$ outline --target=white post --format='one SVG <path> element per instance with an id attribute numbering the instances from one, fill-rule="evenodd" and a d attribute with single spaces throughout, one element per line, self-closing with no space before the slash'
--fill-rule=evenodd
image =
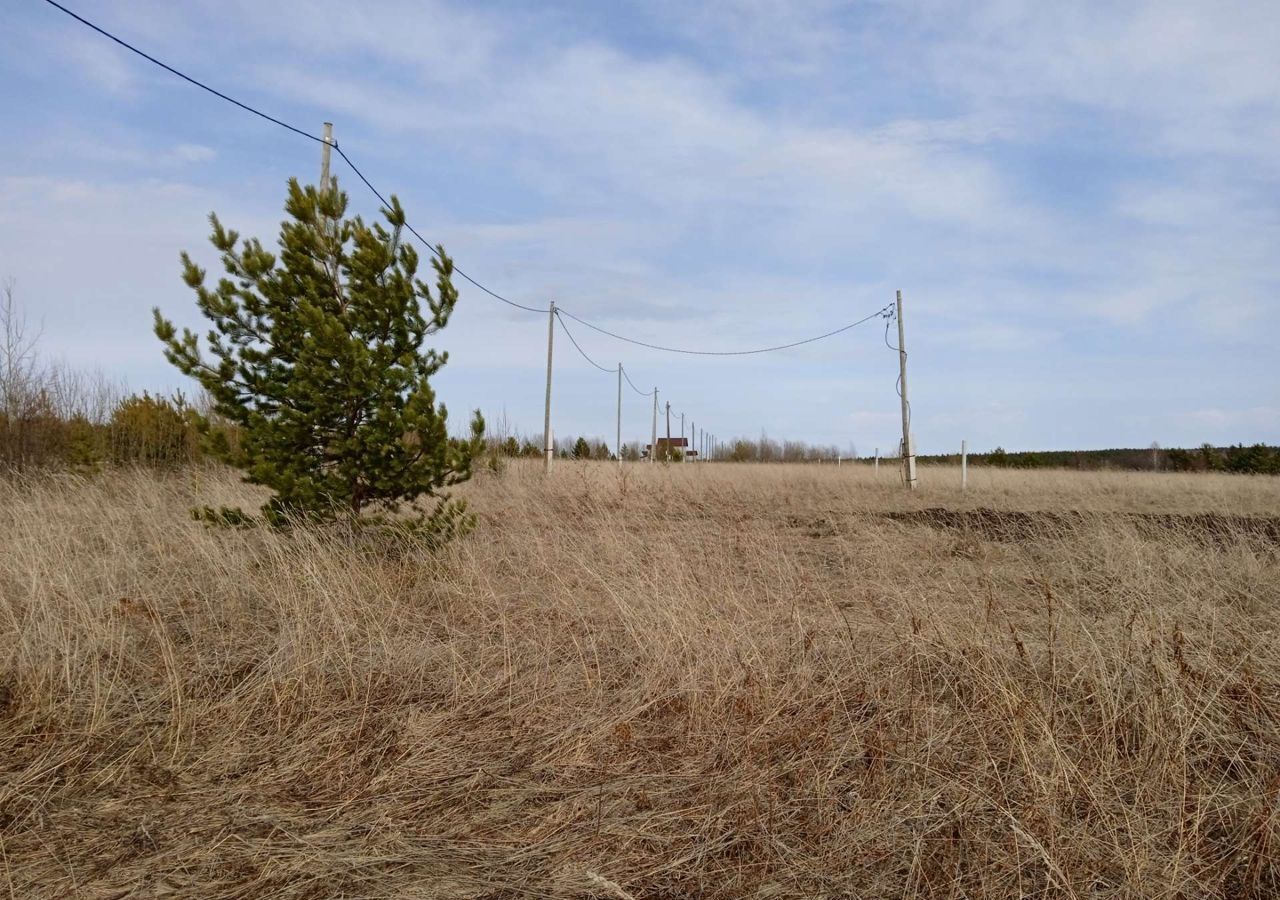
<path id="1" fill-rule="evenodd" d="M 555 327 L 556 307 L 552 300 L 549 307 L 548 353 L 547 363 L 544 421 L 544 472 L 550 474 L 554 453 L 554 447 L 551 426 L 551 408 L 554 334 Z"/>
<path id="2" fill-rule="evenodd" d="M 670 404 L 668 400 L 665 405 L 666 433 L 666 441 L 667 439 L 666 451 L 669 455 L 671 452 L 671 417 Z"/>
<path id="3" fill-rule="evenodd" d="M 657 423 L 658 403 L 658 390 L 655 385 L 653 395 L 654 399 L 653 408 L 652 430 L 650 450 L 648 459 L 651 464 L 654 460 L 656 455 Z"/>
<path id="4" fill-rule="evenodd" d="M 878 446 L 875 450 L 874 465 L 874 474 L 878 474 L 880 456 L 879 450 Z"/>
<path id="5" fill-rule="evenodd" d="M 322 137 L 322 154 L 320 176 L 318 191 L 322 197 L 329 191 L 331 179 L 330 174 L 331 150 L 334 143 L 333 138 L 333 125 L 329 122 L 324 122 Z M 316 261 L 317 268 L 328 277 L 337 278 L 336 261 L 333 274 L 330 275 L 327 260 L 329 255 L 327 249 L 322 249 Z M 321 230 L 327 235 L 331 232 L 336 235 L 337 229 L 337 221 L 330 221 L 325 215 L 324 219 L 327 226 Z"/>
<path id="6" fill-rule="evenodd" d="M 961 485 L 962 491 L 967 490 L 967 441 L 962 439 L 961 454 Z"/>
<path id="7" fill-rule="evenodd" d="M 903 459 L 905 482 L 909 490 L 913 490 L 917 487 L 915 454 L 910 429 L 910 406 L 908 396 L 907 369 L 907 356 L 905 348 L 905 334 L 902 313 L 902 297 L 900 289 L 896 294 L 896 312 L 898 331 L 900 362 L 900 386 L 903 433 Z"/>
<path id="8" fill-rule="evenodd" d="M 617 371 L 618 375 L 617 384 L 617 404 L 616 427 L 616 450 L 619 466 L 621 467 L 623 456 L 621 441 L 621 421 L 622 399 L 622 385 L 623 371 L 622 364 L 619 362 Z"/>
<path id="9" fill-rule="evenodd" d="M 322 194 L 328 191 L 330 177 L 330 158 L 333 141 L 333 125 L 329 122 L 323 122 L 323 131 L 322 157 L 319 190 Z"/>

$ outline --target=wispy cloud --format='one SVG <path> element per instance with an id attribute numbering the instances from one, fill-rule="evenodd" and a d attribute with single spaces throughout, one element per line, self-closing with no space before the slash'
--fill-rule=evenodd
<path id="1" fill-rule="evenodd" d="M 1022 4 L 996 0 L 852 5 L 827 1 L 715 0 L 628 8 L 506 4 L 479 7 L 441 0 L 358 5 L 338 1 L 88 4 L 86 12 L 308 129 L 334 118 L 343 147 L 472 273 L 525 301 L 556 301 L 643 337 L 726 346 L 759 343 L 848 321 L 907 289 L 914 340 L 913 381 L 922 440 L 972 422 L 977 444 L 1037 445 L 1037 435 L 1097 443 L 1120 442 L 1134 416 L 1076 409 L 1071 395 L 1108 395 L 1120 380 L 1151 394 L 1143 427 L 1237 430 L 1275 436 L 1274 389 L 1247 380 L 1239 419 L 1206 419 L 1198 392 L 1240 386 L 1240 370 L 1263 367 L 1263 336 L 1280 329 L 1280 165 L 1280 8 L 1268 2 Z M 203 243 L 205 213 L 218 208 L 243 231 L 271 236 L 284 174 L 314 170 L 314 151 L 147 70 L 92 36 L 26 12 L 19 27 L 51 38 L 7 44 L 31 151 L 15 159 L 3 191 L 45 235 L 97 235 L 101 265 L 143 306 L 188 302 L 172 283 L 169 253 Z M 590 335 L 592 348 L 661 370 L 674 366 L 690 404 L 723 410 L 744 433 L 757 431 L 752 404 L 726 400 L 726 390 L 755 394 L 813 428 L 810 438 L 843 442 L 847 428 L 886 428 L 897 396 L 872 399 L 888 364 L 853 341 L 880 341 L 874 332 L 736 370 L 667 360 Z M 471 385 L 518 392 L 491 373 L 537 363 L 539 349 L 520 335 L 522 317 L 463 294 L 469 306 L 449 332 L 457 400 L 493 408 Z M 27 284 L 47 279 L 50 309 L 83 309 L 91 283 L 59 269 L 57 242 L 21 236 L 11 209 L 0 247 Z M 783 397 L 787 366 L 808 383 L 824 371 L 836 385 Z M 375 206 L 337 162 L 335 167 L 363 212 Z M 832 404 L 863 404 L 853 417 L 828 415 Z M 127 216 L 127 241 L 113 237 L 113 221 Z M 40 209 L 25 191 L 34 183 L 48 203 Z M 60 76 L 49 60 L 73 64 Z"/>

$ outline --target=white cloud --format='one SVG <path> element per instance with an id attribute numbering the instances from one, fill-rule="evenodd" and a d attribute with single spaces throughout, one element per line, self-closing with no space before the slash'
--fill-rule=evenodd
<path id="1" fill-rule="evenodd" d="M 179 144 L 173 148 L 171 156 L 174 160 L 184 163 L 199 163 L 212 161 L 217 155 L 216 151 L 211 147 L 195 144 Z"/>
<path id="2" fill-rule="evenodd" d="M 900 23 L 931 22 L 923 43 L 925 54 L 919 61 L 944 88 L 965 94 L 985 110 L 1055 102 L 1112 115 L 1114 127 L 1133 131 L 1133 139 L 1163 153 L 1237 153 L 1261 162 L 1265 152 L 1256 139 L 1260 133 L 1275 133 L 1280 115 L 1280 7 L 1268 2 L 1209 3 L 1198 0 L 1146 0 L 1123 4 L 1104 2 L 1040 4 L 987 0 L 966 4 L 964 15 L 954 15 L 953 5 L 926 0 L 897 8 Z"/>
<path id="3" fill-rule="evenodd" d="M 1267 3 L 1030 4 L 984 0 L 958 7 L 927 0 L 900 5 L 754 0 L 661 4 L 631 13 L 644 38 L 613 31 L 551 6 L 501 12 L 442 1 L 234 3 L 138 4 L 103 14 L 184 65 L 294 122 L 334 117 L 342 145 L 476 276 L 524 302 L 557 301 L 643 338 L 731 347 L 819 331 L 875 308 L 904 286 L 937 369 L 921 373 L 920 421 L 948 429 L 992 409 L 965 408 L 929 419 L 929 392 L 946 393 L 952 363 L 983 384 L 972 392 L 1022 410 L 1006 356 L 1028 350 L 1045 369 L 1098 380 L 1074 361 L 1105 333 L 1166 336 L 1182 349 L 1159 359 L 1176 394 L 1187 345 L 1220 380 L 1278 319 L 1280 218 L 1276 204 L 1280 103 L 1280 7 Z M 90 284 L 65 277 L 54 236 L 98 241 L 94 262 L 150 303 L 175 295 L 170 253 L 203 240 L 203 213 L 215 207 L 245 233 L 273 235 L 279 172 L 313 148 L 280 165 L 213 141 L 180 116 L 51 149 L 40 192 L 58 211 L 25 205 L 47 239 L 22 239 L 16 213 L 0 206 L 5 252 L 43 270 L 69 293 Z M 473 293 L 447 338 L 461 367 L 537 366 L 540 351 L 518 333 L 520 317 Z M 81 62 L 91 83 L 135 112 L 143 93 L 135 82 L 140 65 L 101 41 Z M 767 380 L 786 368 L 838 358 L 847 346 L 833 343 L 741 370 Z M 662 372 L 661 358 L 592 337 L 591 348 Z M 1001 428 L 1033 428 L 1033 417 L 998 419 Z M 343 173 L 362 211 L 374 206 Z M 82 54 L 79 35 L 56 52 Z M 164 278 L 141 272 L 157 257 Z M 105 171 L 81 175 L 86 159 Z"/>
<path id="4" fill-rule="evenodd" d="M 132 96 L 136 83 L 136 69 L 130 60 L 126 58 L 113 46 L 108 45 L 94 35 L 78 33 L 68 36 L 60 45 L 63 57 L 77 67 L 96 88 L 119 96 Z"/>

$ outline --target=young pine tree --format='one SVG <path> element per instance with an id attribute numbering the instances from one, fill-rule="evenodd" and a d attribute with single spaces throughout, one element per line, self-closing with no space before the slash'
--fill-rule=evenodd
<path id="1" fill-rule="evenodd" d="M 247 481 L 271 488 L 275 495 L 263 510 L 271 522 L 286 517 L 359 519 L 410 504 L 419 512 L 417 523 L 450 533 L 466 520 L 461 503 L 450 502 L 445 489 L 470 477 L 473 461 L 482 450 L 484 421 L 476 411 L 469 441 L 451 440 L 447 433 L 447 409 L 437 402 L 429 380 L 447 362 L 447 354 L 423 348 L 425 338 L 446 326 L 457 300 L 450 259 L 438 248 L 435 291 L 416 277 L 420 256 L 402 237 L 406 215 L 394 196 L 383 214 L 389 227 L 346 218 L 347 196 L 334 188 L 324 192 L 290 179 L 277 255 L 266 251 L 257 239 L 241 240 L 211 215 L 212 240 L 227 275 L 208 287 L 205 272 L 183 253 L 184 282 L 196 292 L 198 309 L 213 325 L 202 348 L 196 334 L 185 328 L 179 337 L 174 325 L 155 310 L 155 332 L 165 346 L 166 358 L 210 393 L 214 412 L 241 427 L 239 446 L 226 460 L 245 471 Z M 414 503 L 424 497 L 439 498 L 429 514 Z"/>

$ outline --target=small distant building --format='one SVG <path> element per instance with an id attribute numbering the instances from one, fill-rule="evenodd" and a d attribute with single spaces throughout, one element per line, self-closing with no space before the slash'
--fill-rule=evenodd
<path id="1" fill-rule="evenodd" d="M 678 450 L 685 456 L 696 456 L 696 451 L 689 450 L 689 442 L 687 438 L 678 437 L 657 439 L 657 451 L 660 456 L 669 455 L 665 452 L 669 446 L 671 452 Z M 642 456 L 648 459 L 654 445 L 646 443 Z"/>

